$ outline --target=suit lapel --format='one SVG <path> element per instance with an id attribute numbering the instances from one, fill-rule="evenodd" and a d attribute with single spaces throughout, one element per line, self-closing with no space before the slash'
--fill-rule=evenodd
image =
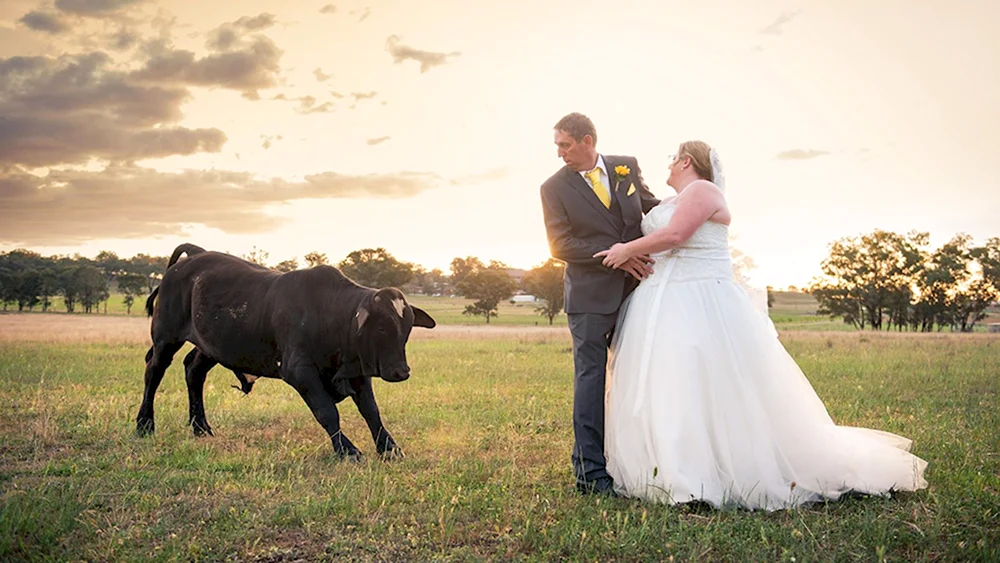
<path id="1" fill-rule="evenodd" d="M 631 183 L 628 177 L 621 181 L 620 185 L 616 186 L 614 167 L 619 164 L 615 161 L 611 160 L 607 157 L 604 157 L 605 164 L 608 169 L 610 188 L 613 192 L 612 197 L 616 199 L 622 212 L 622 218 L 626 219 L 626 214 L 630 213 L 630 208 L 627 204 L 629 199 L 627 195 L 628 187 Z"/>
<path id="2" fill-rule="evenodd" d="M 609 209 L 605 207 L 588 183 L 584 180 L 580 174 L 567 167 L 564 168 L 566 178 L 569 184 L 575 188 L 586 201 L 614 228 L 617 233 L 617 228 L 613 220 Z M 608 165 L 606 159 L 604 164 Z"/>
<path id="3" fill-rule="evenodd" d="M 614 199 L 618 198 L 618 190 L 616 190 L 615 167 L 619 164 L 612 158 L 602 155 L 604 160 L 605 166 L 607 170 L 609 189 L 611 192 L 610 196 Z M 618 199 L 619 203 L 620 205 L 623 200 Z"/>

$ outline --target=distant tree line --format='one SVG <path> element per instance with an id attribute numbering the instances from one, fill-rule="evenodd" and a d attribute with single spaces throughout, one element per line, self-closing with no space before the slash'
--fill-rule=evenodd
<path id="1" fill-rule="evenodd" d="M 42 256 L 35 252 L 20 249 L 0 254 L 0 299 L 5 310 L 16 305 L 18 311 L 39 309 L 49 311 L 55 297 L 61 297 L 63 306 L 67 312 L 97 312 L 98 306 L 108 300 L 112 287 L 125 296 L 126 306 L 130 309 L 136 297 L 152 291 L 166 267 L 168 258 L 140 254 L 128 259 L 119 258 L 114 252 L 101 252 L 93 259 L 81 256 Z"/>
<path id="2" fill-rule="evenodd" d="M 857 329 L 930 331 L 948 329 L 967 332 L 985 317 L 988 307 L 1000 297 L 1000 238 L 993 237 L 978 247 L 968 235 L 960 234 L 939 248 L 930 250 L 928 233 L 899 234 L 878 229 L 870 234 L 836 240 L 830 246 L 830 254 L 821 264 L 822 275 L 806 290 L 819 301 L 819 314 L 840 318 Z M 553 258 L 525 272 L 496 261 L 484 262 L 476 257 L 455 257 L 450 264 L 451 274 L 396 259 L 383 248 L 365 248 L 351 252 L 336 265 L 346 276 L 368 287 L 398 287 L 410 294 L 464 297 L 473 301 L 463 313 L 484 318 L 487 323 L 498 315 L 499 305 L 519 293 L 534 295 L 536 312 L 552 323 L 563 310 L 563 263 Z M 113 292 L 122 295 L 128 313 L 137 299 L 148 294 L 160 282 L 169 257 L 138 254 L 128 259 L 117 256 L 114 252 L 102 251 L 93 258 L 81 256 L 46 256 L 20 249 L 0 254 L 0 300 L 4 309 L 50 311 L 57 296 L 67 312 L 97 313 Z M 303 266 L 295 258 L 268 265 L 269 253 L 255 247 L 241 258 L 284 272 L 331 263 L 325 254 L 314 251 L 305 255 Z M 773 294 L 768 287 L 768 305 L 773 304 Z"/>
<path id="3" fill-rule="evenodd" d="M 106 313 L 108 300 L 113 293 L 121 294 L 129 315 L 137 299 L 149 294 L 160 281 L 168 263 L 169 257 L 141 254 L 125 259 L 110 251 L 101 251 L 94 259 L 82 256 L 44 256 L 28 250 L 20 249 L 0 254 L 0 299 L 4 309 L 49 311 L 58 296 L 67 312 L 99 313 L 102 302 Z M 451 264 L 451 274 L 398 260 L 383 248 L 364 248 L 350 253 L 335 266 L 357 283 L 371 287 L 398 287 L 407 293 L 444 296 L 457 295 L 474 301 L 463 313 L 483 317 L 487 323 L 498 315 L 498 307 L 519 292 L 529 292 L 537 298 L 536 311 L 551 323 L 563 307 L 562 263 L 553 259 L 525 273 L 497 261 L 483 262 L 477 257 L 454 258 Z M 255 247 L 240 258 L 283 272 L 298 270 L 301 263 L 295 258 L 269 265 L 268 251 Z M 304 268 L 330 264 L 326 254 L 314 251 L 304 255 Z"/>
<path id="4" fill-rule="evenodd" d="M 929 248 L 929 233 L 914 232 L 904 235 L 876 229 L 873 233 L 836 240 L 830 246 L 830 254 L 821 264 L 823 276 L 816 279 L 808 290 L 819 301 L 821 314 L 839 318 L 859 329 L 889 330 L 894 329 L 926 332 L 948 328 L 955 331 L 970 332 L 1000 295 L 1000 238 L 991 238 L 982 245 L 976 245 L 970 236 L 961 233 L 937 249 Z"/>

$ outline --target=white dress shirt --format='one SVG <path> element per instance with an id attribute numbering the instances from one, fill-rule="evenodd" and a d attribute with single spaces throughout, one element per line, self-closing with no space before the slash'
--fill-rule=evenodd
<path id="1" fill-rule="evenodd" d="M 596 167 L 601 169 L 601 180 L 606 190 L 610 193 L 610 189 L 609 175 L 602 156 L 598 153 L 598 157 Z M 589 186 L 593 189 L 593 185 L 587 175 L 591 170 L 577 172 L 582 176 Z"/>

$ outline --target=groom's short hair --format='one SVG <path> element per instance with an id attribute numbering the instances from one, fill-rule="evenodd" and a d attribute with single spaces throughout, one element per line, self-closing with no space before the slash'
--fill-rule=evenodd
<path id="1" fill-rule="evenodd" d="M 591 136 L 596 147 L 597 141 L 597 136 L 596 129 L 590 118 L 583 114 L 577 112 L 573 112 L 561 118 L 553 128 L 564 131 L 577 141 L 582 141 L 583 137 L 587 135 Z"/>

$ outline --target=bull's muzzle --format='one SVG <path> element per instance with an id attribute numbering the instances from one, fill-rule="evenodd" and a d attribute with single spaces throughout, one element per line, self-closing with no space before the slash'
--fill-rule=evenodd
<path id="1" fill-rule="evenodd" d="M 383 379 L 389 382 L 399 382 L 407 380 L 410 376 L 410 371 L 408 367 L 403 368 L 394 369 L 382 374 L 382 379 Z"/>

